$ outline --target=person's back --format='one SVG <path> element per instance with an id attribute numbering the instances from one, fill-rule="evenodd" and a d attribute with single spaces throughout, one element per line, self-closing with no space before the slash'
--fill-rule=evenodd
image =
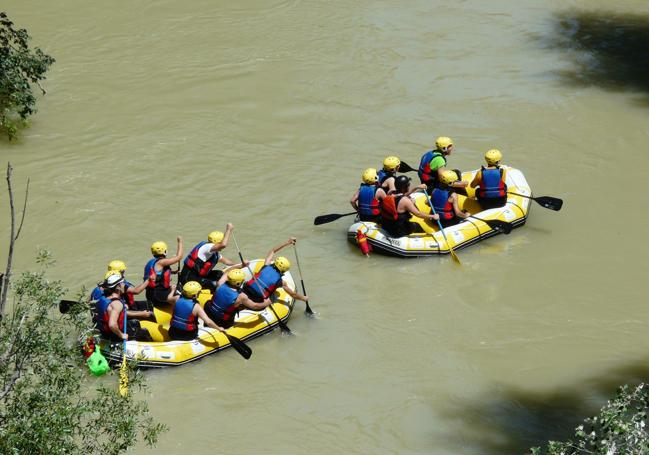
<path id="1" fill-rule="evenodd" d="M 387 193 L 396 190 L 395 181 L 397 177 L 397 173 L 401 164 L 400 159 L 396 156 L 389 156 L 384 159 L 383 164 L 383 168 L 379 171 L 377 175 L 378 179 L 377 186 L 383 189 Z"/>
<path id="2" fill-rule="evenodd" d="M 492 149 L 486 152 L 485 157 L 487 167 L 482 166 L 471 183 L 471 187 L 477 188 L 476 192 L 476 196 L 483 209 L 502 207 L 506 204 L 507 197 L 506 172 L 500 165 L 502 155 L 500 151 L 496 149 Z"/>
<path id="3" fill-rule="evenodd" d="M 277 267 L 277 263 L 282 263 L 286 258 L 280 256 L 271 264 L 264 265 L 256 275 L 245 284 L 244 291 L 253 301 L 260 302 L 272 295 L 277 288 L 282 286 L 282 276 L 283 272 Z"/>
<path id="4" fill-rule="evenodd" d="M 431 194 L 431 202 L 434 210 L 439 216 L 440 223 L 443 227 L 447 227 L 457 223 L 470 215 L 466 212 L 459 209 L 459 201 L 453 185 L 457 180 L 457 175 L 455 171 L 450 170 L 446 170 L 441 174 L 438 187 L 434 188 Z"/>
<path id="5" fill-rule="evenodd" d="M 195 299 L 183 296 L 177 300 L 174 306 L 172 318 L 170 324 L 169 335 L 174 339 L 180 339 L 184 340 L 196 338 L 198 331 L 198 323 L 197 319 L 193 313 L 194 306 L 197 304 Z"/>
<path id="6" fill-rule="evenodd" d="M 380 188 L 377 186 L 378 176 L 375 168 L 367 168 L 362 175 L 362 183 L 350 201 L 351 205 L 357 210 L 360 221 L 377 221 L 380 212 L 379 207 L 379 202 L 376 196 L 377 190 Z"/>

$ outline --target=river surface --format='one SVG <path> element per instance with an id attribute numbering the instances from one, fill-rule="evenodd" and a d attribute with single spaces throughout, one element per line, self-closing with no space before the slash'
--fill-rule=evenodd
<path id="1" fill-rule="evenodd" d="M 649 15 L 646 1 L 531 1 L 311 1 L 293 0 L 88 2 L 4 0 L 3 10 L 34 37 L 34 42 L 57 59 L 44 84 L 48 90 L 30 127 L 17 143 L 0 142 L 0 156 L 14 165 L 17 191 L 31 178 L 28 214 L 17 250 L 16 269 L 32 268 L 37 248 L 48 247 L 58 260 L 52 276 L 64 280 L 72 296 L 81 285 L 93 287 L 110 259 L 124 259 L 130 281 L 138 281 L 152 241 L 165 240 L 173 251 L 176 234 L 184 235 L 188 248 L 231 221 L 244 255 L 260 257 L 290 235 L 296 235 L 304 278 L 317 319 L 306 318 L 301 302 L 288 324 L 296 335 L 288 338 L 277 331 L 251 342 L 253 357 L 245 362 L 232 350 L 180 368 L 148 372 L 151 410 L 172 429 L 160 439 L 157 453 L 308 454 L 517 454 L 549 438 L 566 438 L 581 419 L 600 407 L 618 384 L 648 375 L 646 322 L 649 312 L 646 299 L 649 215 L 646 182 L 648 119 L 647 87 L 623 77 L 609 84 L 607 70 L 623 66 L 625 55 L 606 54 L 618 35 L 648 32 L 617 25 L 617 14 Z M 477 169 L 487 148 L 501 148 L 505 163 L 523 170 L 535 194 L 563 198 L 564 210 L 556 213 L 535 205 L 525 226 L 459 252 L 461 268 L 447 258 L 398 259 L 375 255 L 367 259 L 345 240 L 349 218 L 315 228 L 315 215 L 346 212 L 363 169 L 394 153 L 414 167 L 439 134 L 454 137 L 453 167 Z M 8 238 L 6 189 L 2 188 L 0 238 Z M 598 21 L 613 17 L 611 26 L 598 26 Z M 131 453 L 154 453 L 142 445 Z M 237 258 L 233 244 L 225 256 Z"/>

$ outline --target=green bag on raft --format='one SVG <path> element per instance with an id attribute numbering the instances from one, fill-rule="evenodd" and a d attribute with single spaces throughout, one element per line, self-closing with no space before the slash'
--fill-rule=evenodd
<path id="1" fill-rule="evenodd" d="M 108 372 L 110 368 L 106 359 L 102 354 L 100 349 L 98 345 L 96 345 L 93 354 L 89 356 L 86 361 L 91 373 L 96 376 L 101 376 Z"/>

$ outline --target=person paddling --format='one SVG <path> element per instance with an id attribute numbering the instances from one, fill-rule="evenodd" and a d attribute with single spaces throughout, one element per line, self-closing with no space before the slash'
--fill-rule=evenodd
<path id="1" fill-rule="evenodd" d="M 486 167 L 482 166 L 474 178 L 470 185 L 473 188 L 477 188 L 476 192 L 476 196 L 482 208 L 486 209 L 502 207 L 506 204 L 507 198 L 506 170 L 500 167 L 500 162 L 502 159 L 502 153 L 496 149 L 490 149 L 485 154 Z"/>
<path id="2" fill-rule="evenodd" d="M 177 254 L 170 258 L 166 258 L 167 250 L 167 246 L 165 242 L 161 241 L 154 242 L 151 247 L 153 258 L 148 261 L 144 268 L 144 278 L 147 282 L 146 293 L 147 300 L 155 306 L 164 306 L 171 302 L 171 298 L 176 290 L 176 286 L 171 283 L 171 265 L 178 263 L 182 260 L 183 254 L 183 240 L 181 236 L 177 236 Z"/>
<path id="3" fill-rule="evenodd" d="M 376 169 L 372 168 L 367 168 L 362 174 L 362 183 L 351 199 L 350 203 L 354 209 L 358 212 L 359 220 L 375 222 L 379 220 L 380 210 L 379 205 L 379 201 L 376 197 L 376 193 L 379 188 L 377 185 L 378 179 L 378 175 Z"/>
<path id="4" fill-rule="evenodd" d="M 295 237 L 290 237 L 288 241 L 271 249 L 266 256 L 264 264 L 254 278 L 245 283 L 242 291 L 254 302 L 261 303 L 265 300 L 273 297 L 275 292 L 279 288 L 283 288 L 292 298 L 306 302 L 308 302 L 308 296 L 304 295 L 292 290 L 283 279 L 283 274 L 289 270 L 291 265 L 289 260 L 286 257 L 280 256 L 273 260 L 274 255 L 288 245 L 293 245 L 297 242 Z"/>
<path id="5" fill-rule="evenodd" d="M 146 281 L 136 287 L 125 278 L 125 272 L 127 268 L 126 264 L 120 260 L 111 260 L 107 267 L 107 272 L 104 280 L 108 275 L 112 271 L 119 273 L 124 279 L 124 286 L 125 288 L 123 296 L 129 310 L 149 311 L 151 308 L 146 301 L 137 301 L 136 303 L 134 296 L 140 294 L 146 287 Z M 98 283 L 97 287 L 91 292 L 90 300 L 93 301 L 99 299 L 103 294 L 103 289 L 101 286 L 102 283 Z"/>
<path id="6" fill-rule="evenodd" d="M 451 155 L 454 146 L 452 138 L 441 136 L 436 139 L 435 143 L 436 149 L 427 152 L 421 157 L 418 173 L 421 182 L 427 185 L 429 195 L 433 190 L 437 186 L 443 172 L 447 170 L 447 157 Z M 458 170 L 453 171 L 457 174 L 457 180 L 453 185 L 454 188 L 465 188 L 469 183 L 461 181 L 461 172 Z"/>
<path id="7" fill-rule="evenodd" d="M 182 288 L 182 297 L 175 295 L 170 299 L 175 303 L 168 333 L 171 338 L 175 340 L 192 340 L 198 337 L 198 323 L 199 319 L 203 321 L 206 326 L 225 333 L 225 329 L 216 324 L 205 312 L 197 300 L 198 295 L 202 289 L 200 284 L 195 281 L 191 281 L 184 284 Z"/>
<path id="8" fill-rule="evenodd" d="M 401 163 L 400 159 L 396 156 L 389 156 L 384 159 L 383 164 L 383 169 L 378 172 L 378 187 L 383 188 L 386 193 L 390 192 L 395 190 L 395 180 L 400 167 Z"/>
<path id="9" fill-rule="evenodd" d="M 213 270 L 217 263 L 222 263 L 230 267 L 234 262 L 221 255 L 220 252 L 227 247 L 230 236 L 234 226 L 228 222 L 225 233 L 218 231 L 210 232 L 207 237 L 207 241 L 203 241 L 199 243 L 192 249 L 184 260 L 183 267 L 178 279 L 179 287 L 190 281 L 196 281 L 200 283 L 203 289 L 210 289 L 212 292 L 216 287 L 216 283 L 220 278 L 223 273 L 221 270 Z"/>
<path id="10" fill-rule="evenodd" d="M 267 297 L 260 303 L 255 302 L 248 297 L 241 289 L 245 279 L 245 274 L 243 270 L 236 268 L 230 270 L 220 278 L 212 300 L 205 305 L 205 312 L 211 319 L 224 328 L 230 328 L 234 323 L 234 318 L 236 313 L 243 308 L 247 308 L 254 311 L 258 311 L 262 310 L 272 303 Z"/>
<path id="11" fill-rule="evenodd" d="M 145 318 L 150 317 L 153 313 L 146 311 L 128 311 L 125 302 L 123 301 L 124 285 L 124 278 L 117 272 L 109 271 L 104 282 L 102 283 L 103 295 L 97 300 L 95 308 L 96 312 L 96 326 L 103 336 L 112 341 L 117 341 L 128 340 L 129 336 L 141 341 L 150 341 L 151 338 L 148 330 L 141 328 L 140 323 L 136 318 Z M 127 333 L 122 332 L 125 314 L 128 316 L 127 321 Z"/>
<path id="12" fill-rule="evenodd" d="M 400 175 L 395 181 L 395 185 L 396 189 L 394 193 L 386 195 L 380 190 L 378 196 L 381 201 L 381 221 L 383 229 L 387 231 L 390 236 L 395 237 L 400 237 L 405 236 L 417 231 L 422 231 L 420 224 L 409 221 L 411 214 L 424 219 L 437 220 L 438 216 L 434 214 L 426 214 L 420 211 L 409 197 L 410 194 L 418 189 L 423 189 L 427 186 L 423 185 L 410 189 L 410 178 L 404 175 Z"/>
<path id="13" fill-rule="evenodd" d="M 453 185 L 457 180 L 457 174 L 451 170 L 444 170 L 440 177 L 439 186 L 432 191 L 431 199 L 435 212 L 439 215 L 439 219 L 443 227 L 451 226 L 470 216 L 470 214 L 459 209 L 458 198 L 453 189 Z"/>

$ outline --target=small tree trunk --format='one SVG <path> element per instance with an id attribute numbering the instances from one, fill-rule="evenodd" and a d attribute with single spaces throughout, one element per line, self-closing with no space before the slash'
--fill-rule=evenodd
<path id="1" fill-rule="evenodd" d="M 6 267 L 2 282 L 0 298 L 0 319 L 2 319 L 4 313 L 11 274 L 12 262 L 14 246 L 16 238 L 15 233 L 15 213 L 12 183 L 12 177 L 13 169 L 9 161 L 8 163 L 6 176 L 10 206 L 10 223 L 11 227 L 10 236 L 9 248 Z"/>

